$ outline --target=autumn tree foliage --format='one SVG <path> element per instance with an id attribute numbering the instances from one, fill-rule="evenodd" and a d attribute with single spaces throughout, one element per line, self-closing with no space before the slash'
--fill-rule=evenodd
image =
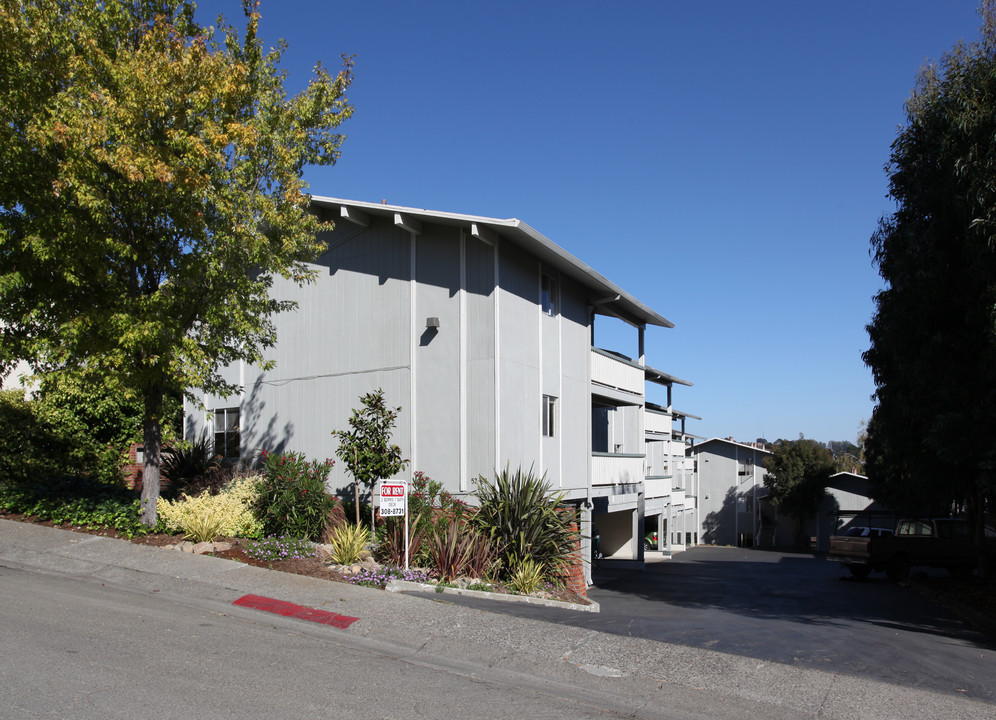
<path id="1" fill-rule="evenodd" d="M 872 253 L 886 286 L 876 297 L 876 311 L 868 328 L 871 344 L 864 356 L 874 375 L 877 404 L 867 429 L 867 467 L 874 494 L 901 510 L 927 513 L 967 507 L 978 538 L 982 538 L 984 517 L 996 485 L 996 292 L 996 13 L 991 1 L 981 7 L 982 31 L 978 42 L 958 44 L 938 61 L 924 67 L 906 104 L 906 121 L 894 142 L 888 168 L 895 212 L 883 220 L 871 241 Z"/>
<path id="2" fill-rule="evenodd" d="M 232 362 L 263 363 L 263 350 L 275 342 L 272 314 L 292 308 L 268 293 L 274 275 L 306 283 L 313 274 L 306 263 L 323 250 L 316 234 L 329 227 L 310 214 L 301 171 L 309 164 L 330 165 L 337 160 L 343 138 L 336 129 L 352 112 L 345 95 L 352 78 L 349 59 L 334 74 L 319 65 L 306 89 L 292 98 L 285 93 L 279 50 L 265 52 L 257 35 L 260 18 L 258 4 L 244 0 L 245 26 L 241 33 L 220 19 L 217 30 L 197 24 L 190 0 L 0 0 L 0 267 L 0 368 L 25 358 L 39 371 L 78 367 L 112 376 L 143 405 L 144 464 L 143 523 L 155 523 L 165 395 L 198 390 L 224 396 L 238 389 L 224 380 L 219 369 Z"/>

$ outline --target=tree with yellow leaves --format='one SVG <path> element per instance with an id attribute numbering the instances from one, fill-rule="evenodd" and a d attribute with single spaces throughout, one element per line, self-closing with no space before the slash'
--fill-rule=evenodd
<path id="1" fill-rule="evenodd" d="M 24 358 L 41 372 L 82 367 L 112 376 L 144 403 L 144 479 L 141 520 L 149 526 L 156 522 L 164 394 L 200 390 L 223 396 L 239 389 L 223 378 L 221 368 L 233 362 L 263 363 L 263 351 L 276 341 L 272 315 L 294 306 L 269 297 L 274 274 L 304 283 L 314 274 L 307 263 L 323 250 L 317 233 L 331 228 L 310 213 L 302 171 L 307 164 L 330 165 L 338 158 L 343 137 L 336 129 L 353 112 L 344 93 L 352 80 L 350 59 L 334 74 L 319 65 L 305 91 L 288 98 L 279 64 L 281 49 L 264 52 L 258 36 L 259 4 L 244 0 L 245 30 L 241 34 L 219 17 L 218 29 L 197 25 L 190 0 L 0 0 L 0 267 L 0 369 Z"/>

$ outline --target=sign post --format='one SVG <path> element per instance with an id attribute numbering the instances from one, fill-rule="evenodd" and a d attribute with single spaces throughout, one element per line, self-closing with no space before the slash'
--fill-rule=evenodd
<path id="1" fill-rule="evenodd" d="M 407 505 L 407 482 L 403 480 L 384 480 L 381 484 L 381 492 L 380 513 L 381 517 L 404 517 L 405 570 L 409 569 L 409 536 Z"/>

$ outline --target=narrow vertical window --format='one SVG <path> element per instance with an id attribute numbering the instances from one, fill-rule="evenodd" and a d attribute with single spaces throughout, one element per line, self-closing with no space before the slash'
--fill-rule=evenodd
<path id="1" fill-rule="evenodd" d="M 216 409 L 214 417 L 215 445 L 215 454 L 223 458 L 238 458 L 240 454 L 240 412 L 238 408 Z"/>
<path id="2" fill-rule="evenodd" d="M 559 285 L 557 279 L 550 275 L 543 273 L 541 276 L 541 303 L 543 313 L 554 317 L 559 311 Z"/>
<path id="3" fill-rule="evenodd" d="M 543 395 L 543 405 L 542 409 L 543 415 L 543 425 L 542 432 L 545 437 L 555 437 L 556 419 L 556 398 L 548 395 Z"/>

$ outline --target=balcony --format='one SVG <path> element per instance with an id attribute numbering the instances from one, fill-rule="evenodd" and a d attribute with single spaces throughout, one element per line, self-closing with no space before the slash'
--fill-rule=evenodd
<path id="1" fill-rule="evenodd" d="M 648 477 L 645 481 L 645 495 L 646 499 L 666 497 L 670 494 L 671 481 L 670 477 Z"/>
<path id="2" fill-rule="evenodd" d="M 591 381 L 593 385 L 593 391 L 604 389 L 610 397 L 614 397 L 638 404 L 643 404 L 645 381 L 645 369 L 639 364 L 596 348 L 591 348 Z"/>
<path id="3" fill-rule="evenodd" d="M 671 415 L 647 409 L 644 417 L 645 427 L 645 432 L 657 435 L 662 435 L 670 439 L 672 432 L 672 428 L 673 424 Z"/>
<path id="4" fill-rule="evenodd" d="M 600 453 L 592 452 L 592 485 L 634 484 L 644 482 L 644 468 L 645 456 L 640 454 Z"/>

